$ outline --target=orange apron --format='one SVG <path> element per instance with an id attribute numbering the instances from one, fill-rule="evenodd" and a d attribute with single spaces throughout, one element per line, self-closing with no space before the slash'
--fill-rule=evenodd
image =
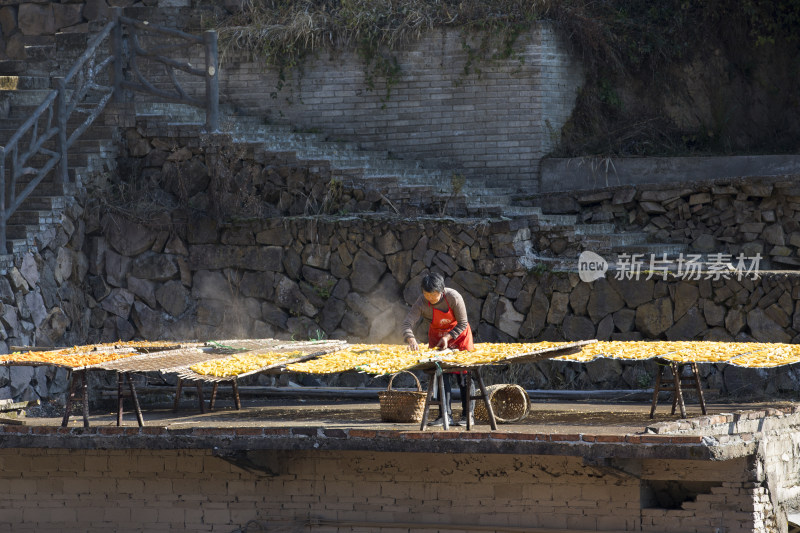
<path id="1" fill-rule="evenodd" d="M 446 298 L 443 293 L 443 297 L 448 306 L 448 311 L 444 312 L 434 308 L 432 310 L 432 319 L 428 332 L 430 348 L 435 348 L 444 337 L 448 335 L 451 330 L 455 328 L 458 324 Z M 457 349 L 463 351 L 474 351 L 473 336 L 469 322 L 463 332 L 455 339 L 448 342 L 448 348 Z M 430 303 L 427 304 L 432 307 Z"/>

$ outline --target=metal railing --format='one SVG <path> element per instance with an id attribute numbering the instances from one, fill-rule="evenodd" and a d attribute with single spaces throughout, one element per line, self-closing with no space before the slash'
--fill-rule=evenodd
<path id="1" fill-rule="evenodd" d="M 121 8 L 115 8 L 113 18 L 90 42 L 86 50 L 64 77 L 53 78 L 54 89 L 0 149 L 0 254 L 8 252 L 7 229 L 9 219 L 52 171 L 56 169 L 55 179 L 64 187 L 69 183 L 69 150 L 104 110 L 112 97 L 119 102 L 123 97 L 123 89 L 155 95 L 161 99 L 206 108 L 206 130 L 218 131 L 219 103 L 217 35 L 215 31 L 207 31 L 202 38 L 173 29 L 123 17 Z M 150 81 L 140 67 L 140 59 L 162 64 L 172 83 L 172 91 L 159 87 Z M 204 97 L 198 98 L 186 92 L 175 73 L 176 69 L 205 80 Z M 164 53 L 187 52 L 196 45 L 204 46 L 205 69 L 194 68 L 190 62 L 168 57 Z M 142 43 L 148 33 L 171 39 L 169 43 L 148 50 Z M 73 127 L 70 120 L 77 113 L 86 117 Z M 32 177 L 18 193 L 22 178 Z M 126 74 L 136 81 L 126 80 Z M 105 72 L 111 64 L 113 71 Z M 108 53 L 108 40 L 112 49 Z"/>

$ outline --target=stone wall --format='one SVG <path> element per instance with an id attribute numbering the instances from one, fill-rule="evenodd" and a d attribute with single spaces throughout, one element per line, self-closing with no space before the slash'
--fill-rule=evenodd
<path id="1" fill-rule="evenodd" d="M 531 252 L 542 236 L 523 219 L 498 221 L 428 217 L 408 218 L 376 212 L 347 215 L 279 216 L 304 209 L 310 197 L 325 198 L 327 175 L 322 167 L 310 170 L 278 155 L 272 158 L 237 152 L 237 165 L 223 165 L 240 181 L 225 193 L 215 187 L 214 158 L 225 152 L 223 147 L 170 146 L 128 130 L 128 155 L 120 160 L 121 175 L 129 176 L 126 191 L 142 190 L 151 208 L 145 220 L 131 220 L 122 215 L 135 204 L 130 196 L 123 208 L 73 205 L 59 230 L 42 233 L 38 253 L 27 255 L 5 273 L 0 286 L 6 286 L 2 321 L 6 345 L 48 344 L 67 345 L 132 338 L 221 339 L 233 337 L 336 338 L 374 342 L 401 342 L 399 328 L 408 306 L 418 294 L 420 277 L 429 270 L 439 271 L 463 294 L 477 341 L 692 339 L 796 342 L 800 329 L 800 277 L 790 273 L 763 273 L 757 280 L 725 273 L 716 279 L 616 279 L 613 273 L 588 284 L 576 275 L 539 269 Z M 656 370 L 652 363 L 625 364 L 608 360 L 589 364 L 547 362 L 515 368 L 496 379 L 514 379 L 529 388 L 637 388 L 651 385 Z M 730 366 L 700 365 L 705 386 L 729 395 L 772 395 L 796 391 L 798 376 L 792 367 L 766 371 L 745 370 Z M 718 188 L 715 202 L 692 202 L 712 194 L 699 189 L 672 201 L 710 208 L 727 197 L 738 217 L 749 212 L 741 206 L 792 205 L 784 187 L 760 185 L 780 194 L 742 184 L 751 194 Z M 4 396 L 29 399 L 58 395 L 65 385 L 51 370 L 14 368 L 0 373 Z M 358 197 L 356 191 L 341 190 L 337 200 L 355 208 L 380 209 L 380 198 Z M 244 202 L 239 193 L 257 182 L 271 184 Z M 591 214 L 613 203 L 613 192 L 612 198 L 585 205 Z M 641 190 L 634 206 L 661 192 Z M 362 376 L 350 384 L 364 384 Z M 221 220 L 208 216 L 217 211 Z"/>
<path id="2" fill-rule="evenodd" d="M 82 250 L 84 242 L 83 206 L 74 200 L 62 216 L 59 226 L 39 232 L 34 239 L 38 252 L 24 254 L 0 272 L 0 352 L 5 353 L 20 346 L 68 346 L 83 343 L 89 330 L 89 300 L 83 286 L 88 270 L 88 261 Z M 28 367 L 3 366 L 0 370 L 0 398 L 15 398 L 19 400 L 34 400 L 39 398 L 62 397 L 67 385 L 67 371 L 47 366 Z"/>
<path id="3" fill-rule="evenodd" d="M 220 339 L 234 337 L 343 338 L 373 342 L 400 342 L 400 322 L 418 294 L 420 277 L 430 269 L 444 273 L 448 284 L 463 293 L 477 341 L 612 339 L 685 339 L 793 341 L 800 332 L 800 278 L 787 274 L 766 274 L 757 279 L 663 279 L 615 280 L 612 276 L 587 284 L 576 275 L 538 269 L 531 253 L 541 236 L 524 219 L 496 221 L 444 218 L 407 218 L 375 212 L 352 215 L 281 216 L 304 210 L 311 199 L 324 200 L 328 177 L 323 168 L 304 168 L 280 155 L 269 157 L 241 152 L 223 157 L 226 147 L 174 139 L 146 138 L 129 129 L 125 139 L 128 151 L 118 165 L 126 181 L 108 189 L 105 202 L 113 203 L 111 190 L 139 191 L 149 208 L 144 221 L 125 218 L 138 199 L 127 195 L 119 208 L 91 204 L 81 219 L 78 207 L 51 240 L 9 272 L 9 308 L 23 325 L 16 330 L 8 326 L 8 344 L 54 343 L 64 345 L 135 338 Z M 655 369 L 651 363 L 622 364 L 614 360 L 589 364 L 541 363 L 514 370 L 513 378 L 529 388 L 636 388 L 650 385 Z M 794 370 L 760 371 L 701 365 L 705 385 L 729 394 L 757 393 L 772 394 L 797 390 Z M 40 330 L 41 317 L 30 320 L 18 271 L 35 280 L 28 301 L 42 293 L 46 311 L 69 317 L 47 340 Z M 380 210 L 380 200 L 342 189 L 336 201 L 353 209 Z M 220 191 L 218 165 L 226 168 L 237 186 Z M 30 387 L 16 386 L 8 395 L 18 397 Z"/>
<path id="4" fill-rule="evenodd" d="M 761 256 L 760 269 L 765 270 L 796 270 L 800 265 L 800 191 L 794 174 L 781 176 L 748 179 L 732 178 L 687 182 L 606 188 L 598 191 L 577 191 L 539 196 L 522 203 L 540 205 L 545 213 L 576 214 L 580 223 L 613 223 L 619 231 L 646 233 L 653 243 L 688 244 L 687 254 L 729 254 L 735 258 L 740 254 L 749 257 Z M 569 242 L 573 254 L 579 249 L 580 237 L 562 228 L 563 242 Z M 537 242 L 537 249 L 556 255 L 564 249 L 554 249 L 549 240 Z M 656 245 L 651 245 L 652 251 L 660 258 L 661 252 Z"/>
<path id="5" fill-rule="evenodd" d="M 0 495 L 0 525 L 19 531 L 82 531 L 111 528 L 117 531 L 228 531 L 235 527 L 246 528 L 250 520 L 265 528 L 303 528 L 312 523 L 321 531 L 340 531 L 359 527 L 372 531 L 396 531 L 399 523 L 406 530 L 433 530 L 437 524 L 476 526 L 488 532 L 520 527 L 528 531 L 640 531 L 696 533 L 718 530 L 734 533 L 774 528 L 774 513 L 766 491 L 741 462 L 640 460 L 640 475 L 588 464 L 580 457 L 438 453 L 391 453 L 372 451 L 276 451 L 252 454 L 246 470 L 202 450 L 99 450 L 43 449 L 0 449 Z M 675 484 L 707 486 L 681 509 L 666 508 L 651 495 L 667 479 L 679 479 Z"/>

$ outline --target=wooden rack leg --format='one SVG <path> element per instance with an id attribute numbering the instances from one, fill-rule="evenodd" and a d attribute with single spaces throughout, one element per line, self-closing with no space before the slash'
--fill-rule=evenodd
<path id="1" fill-rule="evenodd" d="M 173 409 L 176 413 L 179 409 L 180 402 L 182 390 L 182 379 L 178 377 L 178 380 L 176 388 L 175 399 Z"/>
<path id="2" fill-rule="evenodd" d="M 137 395 L 135 385 L 133 381 L 130 376 L 126 374 L 135 411 L 139 427 L 143 427 L 144 425 L 143 417 Z"/>
<path id="3" fill-rule="evenodd" d="M 677 403 L 680 407 L 681 417 L 685 419 L 686 417 L 686 410 L 682 392 L 681 381 L 682 365 L 678 365 L 676 362 L 671 365 L 672 368 L 674 385 L 675 390 L 673 400 L 672 414 L 675 414 L 675 407 Z"/>
<path id="4" fill-rule="evenodd" d="M 127 381 L 129 391 L 133 404 L 135 413 L 139 427 L 143 427 L 144 425 L 143 417 L 137 395 L 134 383 L 129 373 L 118 373 L 118 401 L 117 426 L 121 426 L 123 421 L 124 389 L 124 382 Z"/>
<path id="5" fill-rule="evenodd" d="M 75 389 L 77 385 L 76 375 L 75 372 L 70 372 L 66 394 L 66 402 L 65 411 L 61 426 L 66 427 L 68 426 L 69 420 L 73 406 L 73 399 L 75 395 Z"/>
<path id="6" fill-rule="evenodd" d="M 215 402 L 218 390 L 219 384 L 218 382 L 214 382 L 212 388 L 211 396 L 209 404 L 209 410 L 213 410 L 215 405 Z"/>
<path id="7" fill-rule="evenodd" d="M 196 384 L 198 401 L 201 413 L 207 413 L 206 407 L 204 402 L 203 389 L 203 384 L 199 380 Z"/>
<path id="8" fill-rule="evenodd" d="M 237 410 L 241 410 L 242 408 L 239 391 L 238 384 L 238 380 L 234 377 L 232 384 L 235 406 Z"/>
<path id="9" fill-rule="evenodd" d="M 472 431 L 472 423 L 474 416 L 474 392 L 473 379 L 472 379 L 474 371 L 470 371 L 467 375 L 467 397 L 468 395 L 467 404 L 466 421 L 467 431 Z"/>
<path id="10" fill-rule="evenodd" d="M 123 391 L 124 373 L 118 373 L 117 375 L 118 381 L 117 386 L 118 384 L 118 391 L 117 421 L 116 425 L 121 427 L 123 419 Z"/>
<path id="11" fill-rule="evenodd" d="M 698 368 L 696 363 L 691 363 L 692 371 L 694 375 L 694 379 L 697 392 L 699 400 L 701 407 L 701 411 L 703 415 L 707 414 L 706 404 L 705 403 L 700 380 Z"/>
<path id="12" fill-rule="evenodd" d="M 440 373 L 437 377 L 439 387 L 440 403 L 440 414 L 442 418 L 444 430 L 449 430 L 448 416 L 446 399 L 445 396 L 444 373 Z"/>
<path id="13" fill-rule="evenodd" d="M 425 430 L 427 426 L 429 411 L 434 389 L 436 382 L 435 377 L 435 373 L 430 374 L 426 397 L 420 428 L 421 431 Z"/>
<path id="14" fill-rule="evenodd" d="M 88 385 L 88 381 L 86 371 L 80 371 L 81 377 L 82 400 L 83 422 L 84 428 L 88 428 L 90 426 L 89 421 L 89 402 Z"/>
<path id="15" fill-rule="evenodd" d="M 650 419 L 654 419 L 654 414 L 657 406 L 658 400 L 658 396 L 660 392 L 662 377 L 664 370 L 664 366 L 658 364 L 658 371 L 656 379 L 652 401 L 650 415 Z"/>
<path id="16" fill-rule="evenodd" d="M 488 394 L 481 375 L 479 370 L 476 369 L 475 372 L 477 379 L 481 392 L 481 396 L 483 399 L 487 412 L 489 418 L 490 424 L 492 430 L 497 430 L 497 426 L 495 417 Z"/>

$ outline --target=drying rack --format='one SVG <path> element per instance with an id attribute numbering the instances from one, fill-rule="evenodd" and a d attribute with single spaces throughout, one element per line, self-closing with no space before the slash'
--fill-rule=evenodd
<path id="1" fill-rule="evenodd" d="M 488 415 L 491 429 L 497 431 L 497 425 L 494 413 L 481 372 L 484 367 L 512 364 L 536 362 L 579 352 L 584 346 L 597 342 L 596 340 L 588 340 L 561 344 L 555 346 L 517 354 L 495 361 L 477 364 L 462 364 L 455 362 L 443 360 L 448 354 L 420 361 L 404 370 L 420 370 L 429 375 L 429 382 L 420 430 L 426 430 L 428 417 L 434 390 L 438 390 L 440 412 L 443 416 L 443 426 L 445 430 L 449 429 L 449 423 L 445 414 L 447 410 L 445 405 L 444 382 L 444 374 L 448 371 L 466 371 L 470 379 L 468 411 L 466 418 L 468 431 L 472 431 L 473 409 L 473 401 L 483 401 Z M 472 392 L 472 379 L 478 384 L 480 393 L 476 395 Z"/>
<path id="2" fill-rule="evenodd" d="M 198 373 L 190 368 L 194 363 L 167 369 L 161 371 L 176 374 L 178 379 L 174 405 L 174 411 L 178 410 L 182 390 L 185 381 L 193 382 L 196 387 L 199 407 L 202 413 L 207 412 L 203 393 L 203 384 L 212 383 L 212 391 L 208 409 L 213 409 L 220 384 L 230 384 L 232 388 L 236 410 L 241 409 L 241 402 L 238 389 L 238 379 L 260 373 L 284 373 L 286 365 L 306 361 L 347 347 L 346 341 L 294 341 L 290 342 L 271 339 L 260 340 L 244 339 L 217 341 L 208 344 L 226 352 L 224 355 L 218 355 L 213 359 L 218 360 L 235 355 L 243 355 L 266 350 L 276 353 L 286 353 L 300 351 L 305 353 L 296 357 L 265 365 L 245 372 L 230 376 L 214 376 Z"/>

